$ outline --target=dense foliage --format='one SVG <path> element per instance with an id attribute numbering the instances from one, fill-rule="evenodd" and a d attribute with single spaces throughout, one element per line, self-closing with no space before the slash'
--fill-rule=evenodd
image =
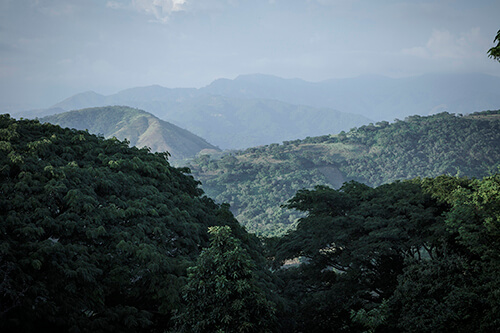
<path id="1" fill-rule="evenodd" d="M 29 120 L 16 121 L 3 114 L 0 118 L 0 331 L 97 332 L 101 331 L 138 332 L 161 332 L 172 325 L 171 317 L 181 306 L 181 290 L 185 282 L 188 267 L 193 265 L 202 248 L 208 246 L 208 226 L 229 225 L 260 269 L 263 263 L 256 240 L 245 233 L 225 206 L 219 206 L 202 194 L 197 182 L 183 170 L 170 167 L 166 154 L 152 153 L 145 149 L 129 148 L 127 143 L 115 139 L 107 140 L 87 133 Z"/>
<path id="2" fill-rule="evenodd" d="M 291 303 L 288 331 L 307 332 L 395 332 L 493 332 L 500 324 L 499 294 L 500 286 L 500 174 L 480 180 L 443 176 L 432 179 L 397 182 L 374 188 L 355 182 L 347 183 L 339 190 L 323 187 L 301 191 L 289 202 L 289 207 L 306 211 L 309 215 L 301 219 L 296 229 L 278 241 L 275 250 L 277 267 L 291 259 L 300 260 L 301 265 L 294 267 L 290 265 L 276 271 L 282 278 L 282 293 Z"/>
<path id="3" fill-rule="evenodd" d="M 189 268 L 188 280 L 183 295 L 187 304 L 186 308 L 179 317 L 179 331 L 192 332 L 270 332 L 272 327 L 276 328 L 275 317 L 275 305 L 266 299 L 266 295 L 259 285 L 253 261 L 238 239 L 231 235 L 231 228 L 227 226 L 219 227 L 210 227 L 211 240 L 210 247 L 203 251 L 198 258 L 196 266 Z"/>
<path id="4" fill-rule="evenodd" d="M 445 175 L 429 178 L 390 182 L 373 188 L 354 179 L 335 189 L 322 185 L 298 191 L 283 209 L 303 212 L 296 228 L 280 238 L 267 239 L 263 250 L 257 239 L 241 228 L 225 204 L 219 205 L 205 196 L 187 170 L 170 167 L 166 155 L 128 147 L 126 142 L 108 140 L 83 132 L 28 120 L 16 121 L 5 115 L 0 117 L 0 331 L 107 332 L 420 332 L 494 332 L 500 324 L 500 173 L 477 179 Z M 341 137 L 309 138 L 308 142 L 286 143 L 287 147 L 315 149 L 314 139 L 321 141 L 322 149 L 329 144 L 338 148 L 341 141 L 361 143 L 370 139 L 367 128 L 346 133 Z M 494 160 L 498 149 L 484 138 L 495 123 L 496 112 L 474 114 L 468 119 L 484 126 L 479 128 L 486 146 L 482 149 Z M 226 163 L 228 174 L 244 155 L 228 156 L 216 162 L 207 159 L 207 163 Z M 295 157 L 297 164 L 312 171 L 319 159 L 312 152 L 309 159 Z M 463 167 L 485 172 L 489 165 L 475 164 L 465 158 Z M 273 162 L 278 165 L 282 146 L 276 145 L 265 149 L 276 149 Z M 337 168 L 347 170 L 351 164 L 339 160 Z M 268 270 L 263 255 L 274 265 Z M 269 161 L 269 155 L 262 155 L 260 161 Z M 438 115 L 437 119 L 447 119 L 450 115 Z M 415 141 L 400 137 L 398 142 Z M 485 159 L 492 166 L 498 161 Z M 377 125 L 385 130 L 390 125 Z"/>
<path id="5" fill-rule="evenodd" d="M 281 145 L 275 144 L 233 152 L 219 158 L 202 155 L 189 164 L 194 176 L 202 181 L 204 191 L 218 202 L 228 202 L 237 219 L 252 232 L 267 235 L 282 235 L 300 215 L 293 211 L 282 211 L 281 206 L 301 188 L 311 189 L 317 185 L 327 185 L 339 188 L 344 181 L 353 180 L 375 186 L 401 179 L 410 179 L 416 177 L 435 177 L 443 174 L 482 177 L 496 171 L 500 165 L 500 119 L 498 111 L 487 111 L 464 116 L 443 113 L 427 117 L 414 116 L 402 121 L 398 120 L 393 123 L 383 122 L 368 125 L 335 135 L 329 135 L 285 142 Z"/>
<path id="6" fill-rule="evenodd" d="M 197 166 L 191 165 L 195 177 L 202 179 L 204 189 L 209 197 L 215 198 L 219 202 L 227 202 L 238 219 L 249 231 L 261 234 L 269 234 L 284 233 L 291 224 L 301 215 L 296 212 L 281 209 L 280 205 L 285 203 L 289 199 L 300 189 L 310 187 L 310 183 L 319 184 L 328 184 L 321 173 L 317 170 L 305 168 L 302 164 L 295 161 L 271 162 L 254 163 L 241 160 L 232 155 L 227 155 L 219 160 L 211 160 L 204 156 L 196 160 Z"/>

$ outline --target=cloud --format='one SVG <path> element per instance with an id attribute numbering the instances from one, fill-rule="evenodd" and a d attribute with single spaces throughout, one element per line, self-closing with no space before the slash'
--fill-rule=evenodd
<path id="1" fill-rule="evenodd" d="M 122 9 L 127 8 L 127 5 L 124 4 L 117 1 L 109 1 L 106 3 L 106 7 L 114 9 Z"/>
<path id="2" fill-rule="evenodd" d="M 425 46 L 421 46 L 403 49 L 401 54 L 423 58 L 432 59 L 461 59 L 475 57 L 478 53 L 483 42 L 481 37 L 479 28 L 474 28 L 469 31 L 458 36 L 455 35 L 446 30 L 434 30 L 432 33 Z"/>
<path id="3" fill-rule="evenodd" d="M 170 16 L 173 12 L 184 11 L 184 6 L 187 0 L 133 0 L 133 4 L 134 8 L 140 11 L 155 17 L 155 19 L 161 22 L 167 22 Z"/>

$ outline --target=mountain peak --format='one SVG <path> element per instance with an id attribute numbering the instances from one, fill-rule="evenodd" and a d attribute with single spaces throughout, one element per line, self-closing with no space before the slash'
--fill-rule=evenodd
<path id="1" fill-rule="evenodd" d="M 97 93 L 93 91 L 85 91 L 87 92 L 80 93 L 67 98 L 61 102 L 54 105 L 50 108 L 60 108 L 66 110 L 72 109 L 74 105 L 82 105 L 85 107 L 94 107 L 99 106 L 103 104 L 106 98 L 105 96 Z"/>
<path id="2" fill-rule="evenodd" d="M 76 110 L 42 118 L 41 121 L 81 130 L 87 129 L 90 133 L 100 134 L 106 137 L 116 137 L 121 140 L 128 139 L 130 144 L 140 148 L 145 146 L 150 147 L 153 152 L 161 152 L 168 151 L 171 155 L 172 160 L 178 160 L 193 157 L 199 152 L 206 149 L 219 150 L 201 138 L 188 131 L 170 123 L 159 119 L 153 115 L 145 111 L 125 106 L 108 106 L 106 107 L 99 107 Z"/>

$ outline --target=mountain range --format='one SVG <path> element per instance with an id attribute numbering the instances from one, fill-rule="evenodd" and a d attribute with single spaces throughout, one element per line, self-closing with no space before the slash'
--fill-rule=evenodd
<path id="1" fill-rule="evenodd" d="M 122 106 L 108 106 L 83 109 L 74 111 L 61 113 L 41 118 L 40 121 L 80 130 L 87 130 L 91 133 L 101 135 L 107 138 L 115 137 L 121 140 L 127 139 L 132 146 L 142 147 L 147 146 L 154 152 L 164 152 L 168 151 L 171 155 L 171 162 L 193 157 L 201 151 L 210 152 L 218 151 L 218 148 L 210 144 L 203 139 L 186 130 L 165 121 L 161 120 L 149 113 L 141 110 Z"/>
<path id="2" fill-rule="evenodd" d="M 89 92 L 74 96 L 54 106 L 55 109 L 71 110 L 77 108 L 104 105 L 127 105 L 146 110 L 161 118 L 188 130 L 204 138 L 209 142 L 224 149 L 240 149 L 299 138 L 336 133 L 371 122 L 372 120 L 363 116 L 341 112 L 331 109 L 297 105 L 271 99 L 229 97 L 217 94 L 211 94 L 201 93 L 191 89 L 170 89 L 157 86 L 128 89 L 112 96 L 104 96 Z"/>
<path id="3" fill-rule="evenodd" d="M 315 83 L 297 79 L 286 79 L 265 75 L 246 75 L 240 76 L 233 80 L 221 79 L 215 81 L 201 90 L 216 94 L 240 98 L 271 98 L 294 104 L 331 108 L 344 112 L 362 115 L 376 121 L 400 119 L 413 115 L 429 115 L 445 111 L 452 113 L 466 113 L 491 109 L 497 109 L 500 105 L 500 78 L 482 74 L 430 74 L 420 76 L 401 78 L 391 78 L 382 76 L 370 75 L 344 79 L 333 79 Z"/>
<path id="4" fill-rule="evenodd" d="M 131 88 L 106 96 L 90 91 L 72 96 L 48 109 L 21 113 L 16 116 L 35 117 L 83 108 L 113 105 L 125 105 L 142 109 L 153 114 L 157 117 L 190 131 L 222 149 L 241 149 L 301 138 L 337 133 L 378 121 L 392 121 L 414 115 L 428 115 L 445 111 L 450 113 L 463 114 L 500 107 L 500 78 L 482 74 L 436 74 L 396 79 L 380 76 L 363 76 L 347 79 L 334 79 L 315 83 L 297 79 L 285 79 L 268 75 L 255 74 L 239 76 L 233 80 L 219 79 L 202 88 L 167 88 L 156 85 L 152 86 Z"/>
<path id="5" fill-rule="evenodd" d="M 143 108 L 161 117 L 161 106 L 174 106 L 196 97 L 218 95 L 229 98 L 244 99 L 270 99 L 296 105 L 305 105 L 320 108 L 328 108 L 350 113 L 359 114 L 376 121 L 400 119 L 412 115 L 427 115 L 444 111 L 452 113 L 466 113 L 491 109 L 497 109 L 500 105 L 500 78 L 487 74 L 429 74 L 420 76 L 401 78 L 391 78 L 373 75 L 342 79 L 334 79 L 318 82 L 309 82 L 299 79 L 287 79 L 261 74 L 241 75 L 234 79 L 219 79 L 200 89 L 188 88 L 177 88 L 173 89 L 155 86 L 133 88 L 124 90 L 112 95 L 106 96 L 90 92 L 75 95 L 55 105 L 65 110 L 79 109 L 86 107 L 110 105 L 129 105 Z"/>

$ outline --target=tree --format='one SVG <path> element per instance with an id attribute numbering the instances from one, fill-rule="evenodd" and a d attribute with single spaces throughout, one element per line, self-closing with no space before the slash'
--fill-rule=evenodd
<path id="1" fill-rule="evenodd" d="M 390 310 L 389 322 L 400 331 L 438 332 L 494 332 L 500 324 L 499 304 L 500 276 L 499 244 L 500 234 L 500 175 L 494 175 L 480 180 L 446 176 L 423 180 L 422 185 L 424 192 L 431 194 L 438 204 L 444 207 L 442 228 L 438 240 L 442 245 L 439 254 L 422 260 L 407 259 L 403 272 L 398 278 L 398 286 L 389 300 Z"/>
<path id="2" fill-rule="evenodd" d="M 494 331 L 500 324 L 500 296 L 499 292 L 500 288 L 500 173 L 481 179 L 468 179 L 444 176 L 429 180 L 425 184 L 426 188 L 439 200 L 447 203 L 450 207 L 445 216 L 445 222 L 448 230 L 454 237 L 454 241 L 461 251 L 456 251 L 463 267 L 453 279 L 462 283 L 462 289 L 455 286 L 446 296 L 454 300 L 458 300 L 456 293 L 468 301 L 458 302 L 462 304 L 456 317 L 465 318 L 465 315 L 476 320 L 470 321 L 469 330 L 463 331 Z M 441 190 L 443 182 L 448 188 L 447 194 Z M 465 279 L 467 283 L 461 281 Z"/>
<path id="3" fill-rule="evenodd" d="M 226 208 L 218 205 L 203 195 L 196 181 L 182 170 L 169 165 L 166 154 L 151 153 L 146 149 L 129 148 L 127 143 L 114 139 L 108 140 L 83 132 L 30 120 L 17 121 L 3 114 L 0 118 L 0 331 L 103 332 L 162 332 L 170 327 L 172 314 L 181 304 L 181 291 L 187 275 L 187 268 L 193 265 L 202 248 L 209 245 L 208 226 L 231 225 L 236 236 L 242 239 L 252 255 L 255 250 L 249 237 Z"/>
<path id="4" fill-rule="evenodd" d="M 195 265 L 188 269 L 188 281 L 183 294 L 186 305 L 185 309 L 178 317 L 181 332 L 270 332 L 274 322 L 275 305 L 267 299 L 265 293 L 258 284 L 255 273 L 255 265 L 251 258 L 238 239 L 231 235 L 231 228 L 227 226 L 218 226 L 209 228 L 211 239 L 210 246 L 201 253 Z"/>
<path id="5" fill-rule="evenodd" d="M 296 302 L 299 314 L 298 331 L 355 331 L 357 325 L 367 324 L 371 330 L 383 322 L 370 319 L 377 312 L 382 312 L 382 304 L 392 296 L 398 284 L 398 278 L 402 273 L 407 259 L 421 260 L 423 256 L 437 256 L 439 243 L 435 240 L 443 232 L 440 208 L 430 196 L 423 193 L 417 180 L 389 184 L 374 188 L 355 182 L 346 183 L 339 191 L 321 185 L 314 190 L 301 190 L 289 203 L 288 207 L 305 211 L 309 214 L 300 220 L 296 230 L 289 232 L 279 243 L 276 254 L 277 263 L 282 264 L 285 259 L 303 258 L 303 263 L 296 269 L 280 270 L 286 284 L 282 291 L 288 295 L 288 288 L 295 288 L 295 295 L 291 295 Z M 358 315 L 351 317 L 353 309 Z"/>
<path id="6" fill-rule="evenodd" d="M 291 300 L 296 321 L 295 331 L 335 331 L 358 332 L 364 328 L 371 332 L 494 332 L 500 324 L 500 295 L 500 174 L 480 179 L 474 179 L 446 176 L 392 183 L 373 188 L 354 182 L 347 183 L 339 190 L 318 186 L 314 191 L 302 190 L 290 201 L 288 207 L 305 211 L 309 214 L 300 220 L 295 231 L 290 232 L 277 243 L 275 252 L 278 265 L 283 264 L 284 259 L 298 259 L 303 263 L 294 268 L 281 269 L 277 271 L 284 282 L 281 293 Z"/>
<path id="7" fill-rule="evenodd" d="M 499 30 L 494 40 L 494 42 L 498 42 L 496 46 L 489 49 L 488 54 L 489 57 L 494 59 L 500 62 L 500 30 Z"/>

